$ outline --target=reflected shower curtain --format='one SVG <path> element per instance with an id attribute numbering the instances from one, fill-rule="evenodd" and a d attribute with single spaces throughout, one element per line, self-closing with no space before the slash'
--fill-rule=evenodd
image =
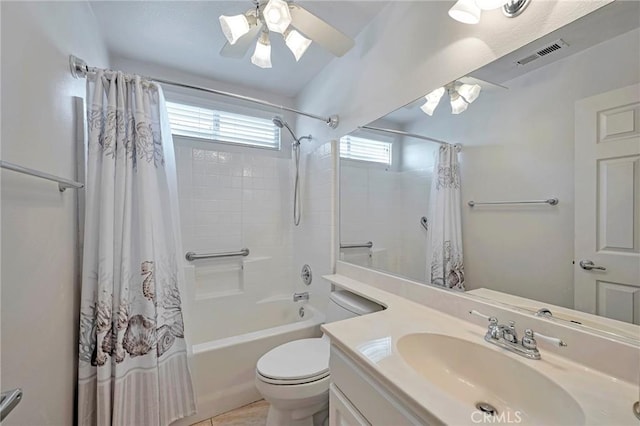
<path id="1" fill-rule="evenodd" d="M 108 71 L 101 72 L 87 80 L 88 151 L 85 224 L 79 345 L 78 422 L 82 425 L 164 425 L 195 412 L 194 394 L 188 365 L 179 287 L 183 284 L 178 258 L 179 239 L 174 154 L 161 88 L 156 84 L 136 77 Z"/>
<path id="2" fill-rule="evenodd" d="M 431 187 L 428 222 L 427 243 L 427 279 L 431 284 L 448 288 L 464 291 L 464 270 L 462 244 L 461 215 L 460 172 L 458 158 L 459 147 L 452 145 L 442 145 L 437 153 Z"/>

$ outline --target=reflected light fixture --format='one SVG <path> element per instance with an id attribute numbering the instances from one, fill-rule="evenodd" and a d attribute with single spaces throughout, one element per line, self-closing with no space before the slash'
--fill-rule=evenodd
<path id="1" fill-rule="evenodd" d="M 285 31 L 284 35 L 285 43 L 294 55 L 297 62 L 300 59 L 310 45 L 312 41 L 301 34 L 297 31 L 290 28 Z"/>
<path id="2" fill-rule="evenodd" d="M 421 108 L 423 112 L 430 116 L 432 116 L 446 90 L 449 96 L 452 114 L 459 114 L 465 111 L 471 103 L 477 99 L 481 90 L 481 86 L 477 84 L 468 84 L 455 81 L 428 93 L 430 94 L 425 96 L 426 102 Z"/>
<path id="3" fill-rule="evenodd" d="M 432 116 L 441 98 L 445 92 L 445 87 L 441 87 L 431 92 L 425 96 L 426 102 L 421 108 L 427 115 Z"/>
<path id="4" fill-rule="evenodd" d="M 267 32 L 263 32 L 258 40 L 254 53 L 251 58 L 251 62 L 255 65 L 262 68 L 272 68 L 271 57 L 271 47 L 269 38 Z"/>
<path id="5" fill-rule="evenodd" d="M 475 101 L 478 97 L 480 93 L 481 89 L 480 85 L 476 84 L 461 84 L 457 89 L 458 94 L 469 104 Z"/>
<path id="6" fill-rule="evenodd" d="M 451 110 L 452 114 L 456 115 L 461 113 L 465 111 L 469 105 L 458 92 L 454 89 L 450 87 L 449 91 Z"/>
<path id="7" fill-rule="evenodd" d="M 528 5 L 531 0 L 458 0 L 448 12 L 449 16 L 455 20 L 465 24 L 479 24 L 482 12 L 501 8 L 506 17 L 513 18 L 521 14 Z"/>

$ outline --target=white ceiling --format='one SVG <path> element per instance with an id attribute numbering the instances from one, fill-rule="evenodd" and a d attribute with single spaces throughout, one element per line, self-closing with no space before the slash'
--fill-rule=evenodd
<path id="1" fill-rule="evenodd" d="M 313 43 L 298 64 L 278 33 L 271 36 L 273 69 L 260 69 L 250 62 L 252 47 L 243 59 L 224 58 L 218 54 L 226 40 L 220 29 L 218 18 L 221 14 L 233 15 L 241 13 L 252 7 L 251 1 L 237 0 L 233 1 L 90 1 L 91 5 L 110 53 L 114 57 L 139 60 L 225 82 L 260 88 L 264 90 L 287 96 L 294 96 L 335 57 Z M 384 1 L 301 1 L 297 3 L 351 37 L 355 37 L 388 2 Z"/>

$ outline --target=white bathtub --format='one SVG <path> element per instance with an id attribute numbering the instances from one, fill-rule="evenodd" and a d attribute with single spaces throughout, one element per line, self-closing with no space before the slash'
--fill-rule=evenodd
<path id="1" fill-rule="evenodd" d="M 254 386 L 255 367 L 258 360 L 264 353 L 281 344 L 297 339 L 321 336 L 320 326 L 324 321 L 324 315 L 308 304 L 294 303 L 288 294 L 285 298 L 274 298 L 256 303 L 242 313 L 243 321 L 229 321 L 234 327 L 229 327 L 225 337 L 207 341 L 193 340 L 192 374 L 197 400 L 197 414 L 174 423 L 175 426 L 189 425 L 255 401 L 262 398 Z M 304 318 L 299 316 L 299 308 L 304 307 Z M 244 334 L 234 335 L 239 326 Z"/>

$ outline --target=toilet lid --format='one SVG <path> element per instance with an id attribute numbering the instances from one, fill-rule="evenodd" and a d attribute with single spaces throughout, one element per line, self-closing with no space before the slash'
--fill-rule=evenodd
<path id="1" fill-rule="evenodd" d="M 289 342 L 275 348 L 268 352 L 259 359 L 257 365 L 257 370 L 259 374 L 267 378 L 281 380 L 298 380 L 328 374 L 329 368 L 329 343 L 327 339 L 317 338 L 303 339 Z"/>

